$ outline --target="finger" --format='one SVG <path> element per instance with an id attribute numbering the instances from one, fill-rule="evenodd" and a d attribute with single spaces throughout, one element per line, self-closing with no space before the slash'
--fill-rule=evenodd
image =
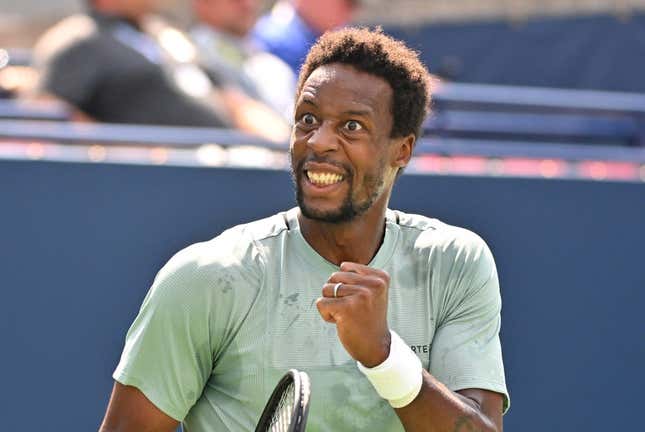
<path id="1" fill-rule="evenodd" d="M 353 297 L 336 298 L 321 297 L 316 300 L 316 305 L 321 316 L 326 321 L 338 325 L 343 321 L 343 317 L 348 317 L 351 315 L 354 304 L 352 300 Z"/>
<path id="2" fill-rule="evenodd" d="M 383 275 L 376 273 L 368 275 L 363 275 L 355 273 L 345 272 L 336 272 L 330 276 L 328 283 L 332 284 L 332 288 L 336 283 L 340 282 L 344 285 L 353 285 L 367 288 L 378 291 L 386 290 L 389 286 L 389 277 L 386 272 Z"/>
<path id="3" fill-rule="evenodd" d="M 389 284 L 389 275 L 385 270 L 378 269 L 357 263 L 351 262 L 342 262 L 340 266 L 341 272 L 351 272 L 366 276 L 372 275 L 380 278 L 386 280 Z"/>
<path id="4" fill-rule="evenodd" d="M 360 274 L 369 274 L 370 270 L 370 267 L 362 264 L 351 262 L 345 261 L 340 264 L 340 270 L 343 272 L 352 272 Z"/>
<path id="5" fill-rule="evenodd" d="M 331 274 L 327 281 L 329 283 L 334 283 L 341 282 L 345 284 L 362 285 L 366 281 L 366 277 L 374 277 L 370 275 L 366 276 L 353 272 L 340 272 L 336 272 Z"/>
<path id="6" fill-rule="evenodd" d="M 330 300 L 325 298 L 318 298 L 315 303 L 320 314 L 324 321 L 331 323 L 336 323 L 335 319 L 332 313 L 332 309 L 329 304 L 326 300 Z"/>
<path id="7" fill-rule="evenodd" d="M 323 297 L 328 298 L 338 298 L 345 297 L 353 295 L 357 293 L 365 287 L 357 285 L 341 283 L 341 284 L 336 291 L 336 296 L 334 296 L 334 289 L 337 283 L 327 283 L 323 285 L 322 293 Z"/>

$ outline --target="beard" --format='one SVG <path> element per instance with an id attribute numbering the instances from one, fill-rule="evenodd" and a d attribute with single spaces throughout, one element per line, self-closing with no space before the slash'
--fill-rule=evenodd
<path id="1" fill-rule="evenodd" d="M 360 200 L 355 197 L 354 184 L 354 173 L 351 167 L 321 158 L 313 157 L 301 160 L 294 168 L 292 161 L 292 168 L 291 175 L 294 186 L 297 203 L 304 217 L 322 222 L 338 224 L 341 223 L 350 222 L 370 209 L 380 195 L 384 185 L 383 167 L 379 166 L 375 172 L 365 176 L 362 186 L 367 193 L 366 199 Z M 311 161 L 331 164 L 343 169 L 345 173 L 343 181 L 347 181 L 349 186 L 345 197 L 337 208 L 329 210 L 322 210 L 306 204 L 302 187 L 302 178 L 305 174 L 303 168 L 304 164 Z M 380 165 L 385 165 L 382 160 Z"/>

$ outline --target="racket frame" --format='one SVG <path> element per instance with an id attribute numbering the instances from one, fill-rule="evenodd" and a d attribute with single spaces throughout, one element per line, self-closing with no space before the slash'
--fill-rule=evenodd
<path id="1" fill-rule="evenodd" d="M 310 394 L 310 379 L 306 373 L 295 369 L 290 369 L 279 381 L 269 398 L 255 430 L 255 432 L 266 432 L 270 430 L 271 421 L 278 407 L 280 401 L 285 390 L 293 383 L 294 400 L 292 408 L 292 413 L 289 426 L 285 432 L 304 432 L 307 420 Z"/>

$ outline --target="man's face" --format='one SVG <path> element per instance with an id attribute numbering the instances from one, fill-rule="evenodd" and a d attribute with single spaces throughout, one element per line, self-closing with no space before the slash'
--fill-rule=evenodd
<path id="1" fill-rule="evenodd" d="M 217 28 L 222 31 L 230 33 L 240 37 L 244 37 L 249 33 L 256 21 L 258 16 L 261 4 L 260 0 L 194 0 L 194 4 L 197 14 L 201 20 Z"/>
<path id="2" fill-rule="evenodd" d="M 292 131 L 290 153 L 297 200 L 303 215 L 309 218 L 329 222 L 347 222 L 366 212 L 377 202 L 385 206 L 389 197 L 389 191 L 399 168 L 396 162 L 398 153 L 389 136 L 392 126 L 392 117 L 390 108 L 392 89 L 384 79 L 357 70 L 350 66 L 341 64 L 329 64 L 316 69 L 306 80 L 295 106 L 295 123 Z"/>

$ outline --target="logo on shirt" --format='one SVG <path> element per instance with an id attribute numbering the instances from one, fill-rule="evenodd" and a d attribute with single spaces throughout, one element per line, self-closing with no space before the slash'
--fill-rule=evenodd
<path id="1" fill-rule="evenodd" d="M 416 353 L 418 354 L 422 354 L 422 353 L 426 354 L 430 352 L 430 344 L 427 344 L 423 345 L 410 345 L 411 350 Z"/>

